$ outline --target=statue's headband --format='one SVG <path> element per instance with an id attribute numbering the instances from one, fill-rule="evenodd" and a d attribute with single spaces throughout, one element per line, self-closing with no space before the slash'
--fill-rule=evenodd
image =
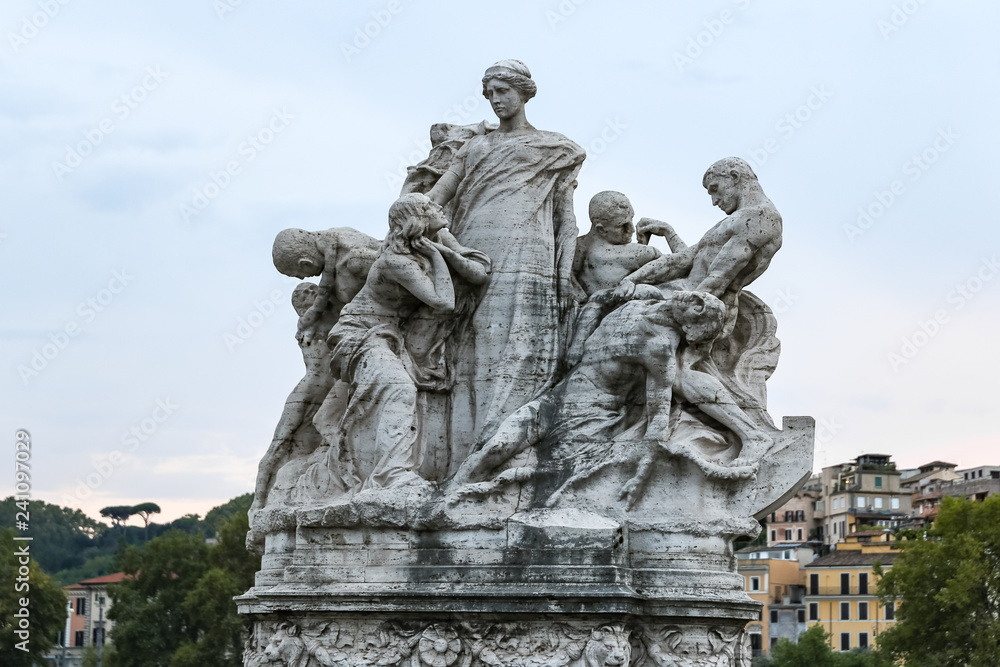
<path id="1" fill-rule="evenodd" d="M 491 78 L 500 75 L 513 75 L 530 79 L 530 76 L 526 76 L 522 73 L 512 68 L 501 66 L 491 66 L 485 71 L 484 78 L 485 79 Z"/>

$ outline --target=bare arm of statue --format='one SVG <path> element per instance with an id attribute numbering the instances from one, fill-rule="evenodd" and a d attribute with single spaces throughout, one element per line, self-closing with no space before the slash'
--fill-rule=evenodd
<path id="1" fill-rule="evenodd" d="M 454 288 L 447 265 L 437 248 L 427 239 L 420 237 L 413 242 L 413 248 L 432 261 L 430 275 L 423 271 L 416 261 L 406 256 L 397 256 L 396 260 L 386 265 L 390 270 L 389 278 L 407 290 L 415 297 L 435 310 L 449 312 L 454 310 L 455 304 Z"/>
<path id="2" fill-rule="evenodd" d="M 461 176 L 455 172 L 450 170 L 445 172 L 427 194 L 428 198 L 433 202 L 442 206 L 451 200 L 457 191 L 458 186 L 461 181 Z"/>
<path id="3" fill-rule="evenodd" d="M 667 242 L 671 252 L 677 253 L 687 248 L 687 244 L 682 240 L 672 226 L 665 222 L 645 217 L 640 219 L 636 225 L 636 237 L 638 242 L 644 245 L 648 244 L 649 239 L 651 235 L 657 235 L 663 237 Z"/>

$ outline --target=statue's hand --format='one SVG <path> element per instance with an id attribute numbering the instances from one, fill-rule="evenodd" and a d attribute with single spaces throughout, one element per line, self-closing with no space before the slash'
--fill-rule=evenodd
<path id="1" fill-rule="evenodd" d="M 613 298 L 623 300 L 630 300 L 636 291 L 636 284 L 631 280 L 625 277 L 614 290 L 611 295 Z"/>
<path id="2" fill-rule="evenodd" d="M 650 218 L 642 217 L 636 225 L 637 237 L 638 242 L 645 244 L 648 243 L 649 237 L 655 235 L 666 237 L 676 233 L 672 226 L 667 223 Z"/>
<path id="3" fill-rule="evenodd" d="M 425 237 L 421 236 L 411 242 L 411 246 L 414 251 L 428 258 L 432 258 L 439 252 L 435 244 L 430 241 Z"/>

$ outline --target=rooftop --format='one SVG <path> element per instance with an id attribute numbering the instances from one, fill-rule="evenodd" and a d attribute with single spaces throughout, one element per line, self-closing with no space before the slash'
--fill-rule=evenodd
<path id="1" fill-rule="evenodd" d="M 860 551 L 834 551 L 827 555 L 819 558 L 806 565 L 805 568 L 834 567 L 870 566 L 877 562 L 881 563 L 886 566 L 891 566 L 898 552 L 883 552 L 867 553 Z"/>
<path id="2" fill-rule="evenodd" d="M 93 586 L 110 584 L 115 583 L 119 583 L 128 578 L 132 578 L 132 576 L 122 572 L 112 574 L 81 581 L 76 586 Z"/>

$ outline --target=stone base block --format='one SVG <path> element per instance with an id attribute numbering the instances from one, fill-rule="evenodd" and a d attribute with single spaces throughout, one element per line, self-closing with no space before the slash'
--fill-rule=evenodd
<path id="1" fill-rule="evenodd" d="M 253 633 L 244 656 L 245 666 L 281 665 L 289 667 L 333 666 L 342 667 L 627 667 L 750 667 L 751 661 L 749 638 L 742 619 L 728 618 L 700 620 L 678 617 L 637 617 L 624 615 L 486 614 L 432 614 L 408 615 L 319 613 L 315 614 L 255 616 Z"/>

